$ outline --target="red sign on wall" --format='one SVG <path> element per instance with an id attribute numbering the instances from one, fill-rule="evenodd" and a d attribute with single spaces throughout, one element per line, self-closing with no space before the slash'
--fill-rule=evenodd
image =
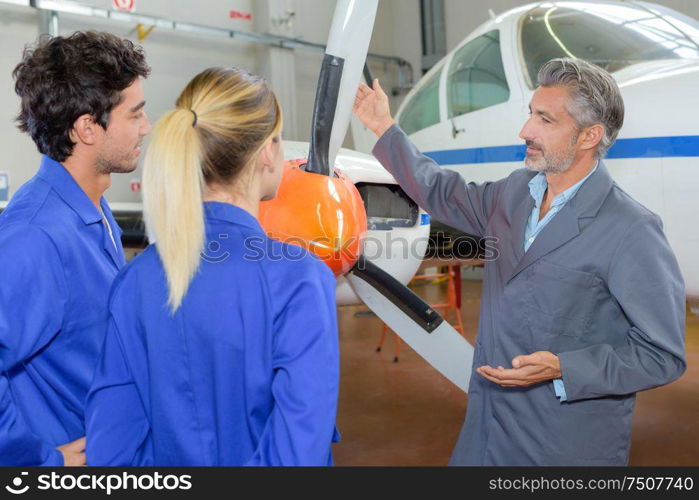
<path id="1" fill-rule="evenodd" d="M 121 11 L 128 12 L 133 12 L 135 7 L 135 0 L 112 0 L 113 8 Z"/>
<path id="2" fill-rule="evenodd" d="M 230 10 L 229 15 L 230 19 L 252 20 L 252 14 L 234 10 Z"/>

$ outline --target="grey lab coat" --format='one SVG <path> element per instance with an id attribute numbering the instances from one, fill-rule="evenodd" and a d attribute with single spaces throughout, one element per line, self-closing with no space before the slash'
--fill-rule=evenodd
<path id="1" fill-rule="evenodd" d="M 396 125 L 381 138 L 373 150 L 377 159 L 391 172 L 407 194 L 436 219 L 472 235 L 491 238 L 489 245 L 498 255 L 486 263 L 478 331 L 473 368 L 483 365 L 511 367 L 511 360 L 518 355 L 548 350 L 559 356 L 568 402 L 559 402 L 551 381 L 524 388 L 504 388 L 472 372 L 466 419 L 452 456 L 452 465 L 627 465 L 635 392 L 666 384 L 678 378 L 686 368 L 684 349 L 685 300 L 684 285 L 676 259 L 664 235 L 660 219 L 625 193 L 612 179 L 603 163 L 541 232 L 526 254 L 523 248 L 524 229 L 534 205 L 527 184 L 536 173 L 522 168 L 501 180 L 482 184 L 466 183 L 459 173 L 441 168 L 419 152 Z"/>

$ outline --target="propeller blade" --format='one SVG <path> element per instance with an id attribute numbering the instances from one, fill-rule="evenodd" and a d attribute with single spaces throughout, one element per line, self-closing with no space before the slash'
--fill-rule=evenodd
<path id="1" fill-rule="evenodd" d="M 328 176 L 332 170 L 331 166 L 335 163 L 330 160 L 330 147 L 331 133 L 335 119 L 339 92 L 344 66 L 344 60 L 326 53 L 322 63 L 314 107 L 310 148 L 307 165 L 305 171 Z"/>
<path id="2" fill-rule="evenodd" d="M 387 273 L 361 256 L 356 266 L 346 277 L 357 294 L 367 306 L 414 350 L 443 375 L 463 391 L 467 393 L 472 368 L 474 349 L 455 329 L 418 296 Z"/>
<path id="3" fill-rule="evenodd" d="M 325 56 L 322 64 L 314 108 L 311 138 L 311 145 L 306 171 L 326 175 L 330 175 L 337 155 L 347 133 L 352 113 L 352 109 L 358 86 L 362 76 L 378 6 L 378 0 L 338 0 L 332 23 Z"/>

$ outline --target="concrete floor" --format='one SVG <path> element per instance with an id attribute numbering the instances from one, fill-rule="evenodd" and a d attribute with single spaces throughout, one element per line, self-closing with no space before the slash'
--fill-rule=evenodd
<path id="1" fill-rule="evenodd" d="M 381 322 L 375 317 L 360 314 L 366 311 L 365 306 L 348 306 L 339 309 L 340 340 L 342 364 L 340 397 L 337 422 L 344 440 L 334 446 L 335 465 L 446 465 L 463 420 L 467 404 L 467 397 L 443 378 L 407 346 L 403 345 L 399 363 L 393 363 L 395 341 L 389 336 L 382 353 L 374 352 L 381 334 Z M 688 370 L 681 379 L 668 386 L 639 393 L 634 414 L 630 465 L 699 465 L 699 318 L 690 314 L 687 318 L 687 350 Z M 481 286 L 479 282 L 464 281 L 462 315 L 467 338 L 473 342 L 476 335 Z M 431 303 L 439 302 L 446 292 L 445 285 L 415 287 L 416 292 Z"/>

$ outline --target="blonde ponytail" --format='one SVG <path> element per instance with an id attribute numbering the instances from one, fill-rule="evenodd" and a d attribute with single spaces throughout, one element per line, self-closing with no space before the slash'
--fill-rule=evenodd
<path id="1" fill-rule="evenodd" d="M 277 99 L 267 82 L 257 76 L 236 68 L 210 68 L 193 77 L 176 102 L 177 108 L 163 116 L 156 124 L 144 163 L 143 195 L 144 201 L 144 214 L 150 237 L 154 241 L 165 271 L 169 292 L 168 303 L 174 313 L 179 307 L 200 264 L 200 258 L 205 242 L 205 227 L 203 203 L 203 193 L 206 182 L 226 184 L 234 181 L 251 162 L 267 140 L 280 134 L 282 125 L 282 113 Z"/>
<path id="2" fill-rule="evenodd" d="M 144 163 L 143 197 L 145 218 L 150 232 L 153 236 L 167 279 L 169 294 L 168 302 L 173 312 L 178 309 L 193 277 L 198 269 L 205 240 L 203 205 L 204 178 L 201 166 L 201 148 L 198 135 L 193 125 L 194 114 L 189 109 L 177 108 L 161 118 L 154 128 Z"/>

